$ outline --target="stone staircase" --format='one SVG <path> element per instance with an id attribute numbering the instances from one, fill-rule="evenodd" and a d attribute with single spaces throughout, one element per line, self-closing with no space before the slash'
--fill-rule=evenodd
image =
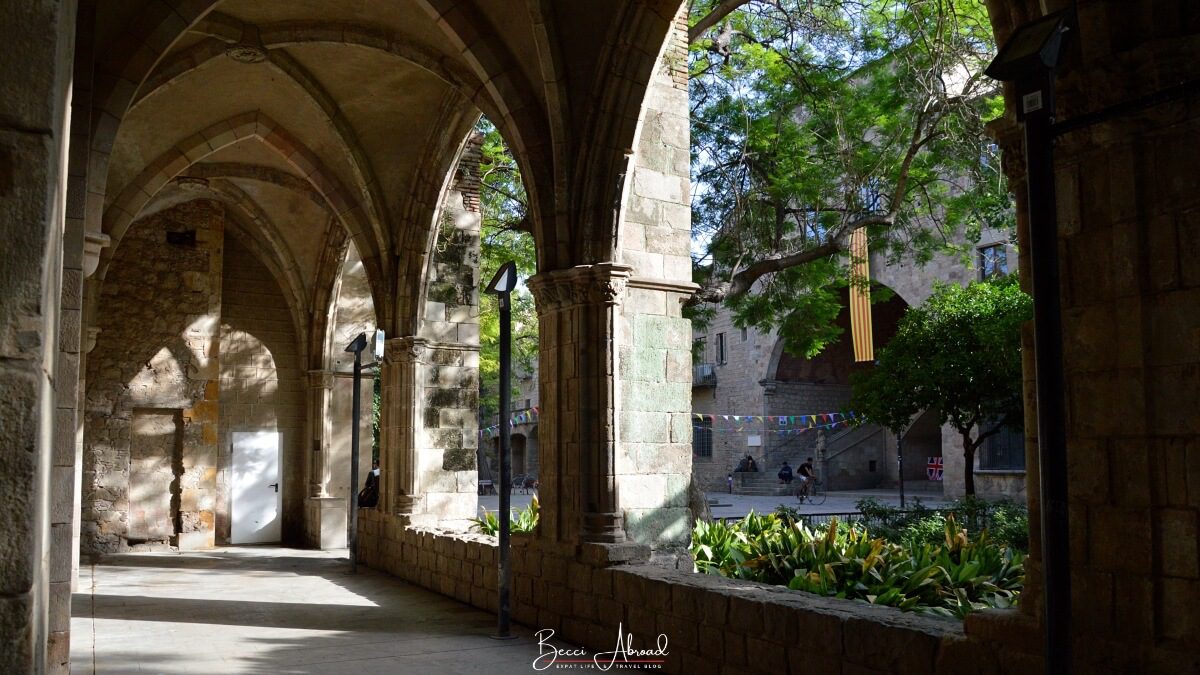
<path id="1" fill-rule="evenodd" d="M 739 495 L 752 496 L 788 496 L 796 486 L 795 481 L 790 487 L 782 483 L 777 476 L 778 466 L 770 470 L 748 473 L 734 473 L 734 493 Z"/>

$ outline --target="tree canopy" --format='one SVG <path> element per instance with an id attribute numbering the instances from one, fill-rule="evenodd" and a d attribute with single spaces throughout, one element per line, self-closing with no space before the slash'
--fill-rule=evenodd
<path id="1" fill-rule="evenodd" d="M 1011 229 L 1012 209 L 995 148 L 986 140 L 983 124 L 1003 110 L 999 90 L 981 74 L 995 50 L 985 7 L 976 0 L 696 0 L 691 7 L 690 91 L 692 123 L 693 240 L 704 249 L 694 255 L 696 280 L 703 287 L 692 301 L 694 316 L 703 317 L 705 305 L 726 304 L 740 326 L 780 331 L 792 353 L 813 355 L 838 336 L 839 289 L 848 282 L 848 239 L 853 229 L 867 227 L 871 250 L 894 259 L 907 255 L 921 263 L 961 242 L 977 240 L 983 228 Z"/>
<path id="2" fill-rule="evenodd" d="M 497 128 L 483 117 L 475 129 L 484 135 L 481 166 L 481 286 L 489 282 L 501 265 L 510 260 L 516 261 L 519 279 L 526 280 L 536 272 L 536 255 L 533 237 L 529 232 L 527 202 L 520 172 Z M 488 421 L 499 410 L 499 309 L 495 296 L 485 294 L 480 299 L 480 422 Z M 531 374 L 537 354 L 538 323 L 532 295 L 522 285 L 511 295 L 513 320 L 512 337 L 514 375 Z"/>
<path id="3" fill-rule="evenodd" d="M 898 433 L 905 431 L 914 416 L 926 410 L 937 410 L 942 424 L 948 423 L 962 436 L 966 463 L 966 494 L 974 494 L 973 473 L 974 453 L 984 440 L 1006 426 L 1020 426 L 1022 418 L 1020 325 L 1032 318 L 1032 299 L 1020 290 L 1013 276 L 1001 280 L 973 283 L 964 288 L 956 285 L 941 285 L 924 304 L 908 309 L 892 339 L 881 349 L 874 369 L 853 377 L 853 408 L 870 420 Z"/>

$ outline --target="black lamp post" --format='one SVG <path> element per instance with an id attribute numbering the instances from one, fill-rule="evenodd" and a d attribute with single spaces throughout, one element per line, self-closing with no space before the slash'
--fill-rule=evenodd
<path id="1" fill-rule="evenodd" d="M 515 639 L 510 630 L 510 546 L 509 542 L 511 497 L 510 407 L 511 385 L 511 293 L 517 284 L 516 264 L 511 261 L 502 265 L 485 290 L 497 295 L 499 306 L 499 461 L 500 467 L 499 514 L 498 626 L 494 639 Z"/>
<path id="2" fill-rule="evenodd" d="M 357 555 L 356 546 L 360 431 L 361 407 L 361 392 L 362 354 L 369 344 L 366 333 L 360 333 L 344 350 L 349 353 L 354 353 L 351 443 L 351 467 L 348 522 L 347 527 L 347 539 L 351 574 L 356 572 Z M 384 334 L 381 329 L 374 332 L 374 349 L 367 355 L 376 357 L 371 362 L 377 362 L 382 356 Z"/>
<path id="3" fill-rule="evenodd" d="M 1044 587 L 1046 673 L 1071 673 L 1072 657 L 1067 461 L 1061 313 L 1053 143 L 1055 71 L 1062 53 L 1063 37 L 1074 23 L 1072 13 L 1059 12 L 1017 28 L 985 73 L 996 80 L 1015 83 L 1018 119 L 1024 123 L 1030 240 L 1030 258 L 1035 321 L 1035 357 Z"/>

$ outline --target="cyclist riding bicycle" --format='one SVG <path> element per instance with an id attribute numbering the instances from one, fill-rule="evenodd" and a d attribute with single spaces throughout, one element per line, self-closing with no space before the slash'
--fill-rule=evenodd
<path id="1" fill-rule="evenodd" d="M 816 481 L 816 476 L 812 457 L 808 457 L 805 462 L 801 464 L 797 471 L 800 484 L 797 491 L 797 495 L 801 500 L 811 495 Z"/>

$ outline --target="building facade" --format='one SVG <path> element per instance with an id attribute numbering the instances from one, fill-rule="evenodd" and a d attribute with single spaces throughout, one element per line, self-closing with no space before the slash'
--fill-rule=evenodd
<path id="1" fill-rule="evenodd" d="M 732 481 L 734 492 L 782 491 L 777 481 L 736 474 L 734 470 L 745 455 L 754 457 L 761 473 L 773 477 L 785 460 L 794 468 L 811 456 L 829 490 L 850 490 L 897 486 L 901 472 L 895 435 L 873 424 L 859 426 L 850 419 L 850 375 L 870 366 L 855 362 L 850 339 L 849 313 L 844 310 L 837 320 L 843 337 L 813 359 L 791 355 L 777 333 L 737 327 L 730 311 L 721 307 L 708 325 L 694 329 L 693 422 L 693 472 L 698 483 L 706 490 L 725 490 Z M 941 254 L 922 266 L 908 260 L 890 265 L 883 256 L 873 255 L 870 260 L 871 280 L 895 293 L 889 300 L 872 305 L 873 342 L 877 350 L 887 343 L 907 307 L 918 305 L 928 298 L 937 283 L 961 284 L 995 275 L 1018 274 L 1017 251 L 1009 233 L 985 229 L 967 264 L 959 255 Z M 905 488 L 921 494 L 955 497 L 964 495 L 964 462 L 961 438 L 951 427 L 940 425 L 936 411 L 928 411 L 915 421 L 902 442 Z M 974 462 L 977 495 L 1024 499 L 1024 451 L 1019 432 L 1009 431 L 978 450 Z"/>

